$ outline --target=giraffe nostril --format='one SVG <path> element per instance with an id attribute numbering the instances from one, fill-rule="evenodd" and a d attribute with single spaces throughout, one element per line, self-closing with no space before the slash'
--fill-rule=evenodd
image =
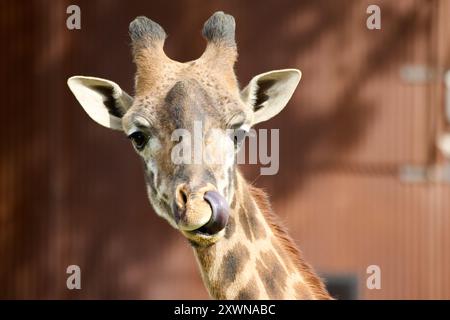
<path id="1" fill-rule="evenodd" d="M 229 211 L 228 203 L 225 199 L 219 192 L 211 190 L 213 186 L 209 185 L 199 188 L 193 188 L 184 183 L 177 186 L 175 193 L 175 198 L 173 202 L 173 217 L 179 229 L 181 230 L 197 232 L 210 235 L 213 235 L 224 229 L 228 221 Z"/>
<path id="2" fill-rule="evenodd" d="M 224 229 L 228 221 L 229 213 L 230 209 L 226 200 L 221 194 L 216 191 L 209 191 L 205 193 L 204 198 L 209 204 L 211 208 L 212 212 L 211 218 L 208 223 L 199 229 L 200 232 L 211 234 L 215 234 Z"/>
<path id="3" fill-rule="evenodd" d="M 186 207 L 188 199 L 185 189 L 185 185 L 179 185 L 176 190 L 175 200 L 173 203 L 173 209 L 174 217 L 177 224 L 180 221 L 182 213 L 186 210 Z"/>
<path id="4" fill-rule="evenodd" d="M 176 200 L 176 204 L 180 209 L 184 209 L 187 203 L 188 199 L 187 193 L 186 191 L 186 187 L 183 183 L 182 185 L 179 185 L 176 189 L 176 196 L 175 194 Z"/>
<path id="5" fill-rule="evenodd" d="M 184 190 L 181 189 L 180 191 L 180 195 L 181 201 L 183 205 L 186 205 L 187 201 L 187 196 Z"/>

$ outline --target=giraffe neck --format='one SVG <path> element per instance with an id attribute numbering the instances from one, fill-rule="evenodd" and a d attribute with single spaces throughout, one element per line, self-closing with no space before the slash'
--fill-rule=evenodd
<path id="1" fill-rule="evenodd" d="M 322 283 L 312 270 L 309 265 L 304 262 L 293 242 L 281 227 L 275 224 L 271 216 L 270 207 L 263 192 L 247 184 L 243 177 L 237 172 L 235 178 L 235 190 L 231 207 L 231 212 L 224 238 L 209 247 L 193 247 L 201 270 L 203 280 L 211 296 L 216 299 L 326 299 L 330 298 Z"/>

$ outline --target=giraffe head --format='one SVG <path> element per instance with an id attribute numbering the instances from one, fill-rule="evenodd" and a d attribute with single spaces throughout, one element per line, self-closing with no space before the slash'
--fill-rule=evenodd
<path id="1" fill-rule="evenodd" d="M 292 95 L 301 77 L 300 71 L 293 69 L 271 71 L 254 77 L 244 89 L 240 91 L 234 71 L 234 65 L 237 58 L 237 49 L 235 39 L 235 22 L 233 17 L 222 12 L 217 12 L 204 23 L 203 34 L 208 43 L 204 52 L 197 60 L 181 63 L 168 58 L 163 51 L 166 34 L 160 25 L 145 17 L 138 17 L 130 23 L 129 31 L 132 42 L 132 54 L 137 69 L 135 79 L 135 94 L 132 98 L 114 82 L 94 77 L 76 76 L 69 78 L 68 85 L 83 108 L 94 121 L 103 126 L 124 132 L 130 139 L 144 163 L 148 196 L 156 212 L 184 234 L 190 241 L 198 245 L 205 245 L 213 243 L 222 237 L 228 216 L 228 205 L 232 198 L 236 167 L 234 159 L 241 140 L 250 127 L 275 115 L 283 109 Z"/>

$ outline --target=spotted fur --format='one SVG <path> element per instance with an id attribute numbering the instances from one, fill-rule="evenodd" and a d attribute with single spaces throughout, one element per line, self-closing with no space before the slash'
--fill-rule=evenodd
<path id="1" fill-rule="evenodd" d="M 264 73 L 253 78 L 247 87 L 240 90 L 234 70 L 237 54 L 234 17 L 218 11 L 204 24 L 203 34 L 208 43 L 200 59 L 184 63 L 177 62 L 166 56 L 163 49 L 166 34 L 161 26 L 146 17 L 138 17 L 130 24 L 129 31 L 132 42 L 133 58 L 136 65 L 135 86 L 135 95 L 133 99 L 116 84 L 109 80 L 92 77 L 75 76 L 68 80 L 69 86 L 82 106 L 93 120 L 106 127 L 122 131 L 134 141 L 134 146 L 144 163 L 148 197 L 156 212 L 182 233 L 193 246 L 201 271 L 204 282 L 211 296 L 218 299 L 326 299 L 330 298 L 322 283 L 302 257 L 292 240 L 274 218 L 265 194 L 261 191 L 247 184 L 239 172 L 234 161 L 238 146 L 233 144 L 230 151 L 220 142 L 230 138 L 225 130 L 237 127 L 248 128 L 275 115 L 283 109 L 292 95 L 301 77 L 300 71 L 293 69 L 278 70 Z M 196 122 L 201 124 L 200 132 L 203 144 L 211 148 L 212 159 L 219 159 L 224 152 L 224 162 L 214 163 L 174 163 L 171 153 L 187 136 L 174 140 L 172 134 L 179 129 L 192 132 L 196 130 Z M 202 227 L 208 224 L 212 215 L 212 206 L 203 198 L 208 191 L 218 193 L 230 206 L 230 216 L 224 229 L 212 234 L 202 231 Z M 133 140 L 136 133 L 145 141 L 142 145 Z"/>
<path id="2" fill-rule="evenodd" d="M 228 235 L 222 240 L 208 247 L 194 247 L 204 281 L 212 297 L 220 299 L 330 299 L 329 295 L 321 281 L 306 262 L 292 240 L 276 220 L 273 214 L 266 196 L 263 191 L 247 184 L 238 172 L 233 209 L 231 217 L 233 232 L 228 231 Z"/>

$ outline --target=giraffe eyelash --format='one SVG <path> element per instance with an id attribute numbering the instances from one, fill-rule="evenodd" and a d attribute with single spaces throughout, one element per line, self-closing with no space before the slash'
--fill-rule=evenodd
<path id="1" fill-rule="evenodd" d="M 139 151 L 143 150 L 147 143 L 149 139 L 149 136 L 140 131 L 136 131 L 128 135 L 128 139 L 130 139 L 137 150 Z"/>

